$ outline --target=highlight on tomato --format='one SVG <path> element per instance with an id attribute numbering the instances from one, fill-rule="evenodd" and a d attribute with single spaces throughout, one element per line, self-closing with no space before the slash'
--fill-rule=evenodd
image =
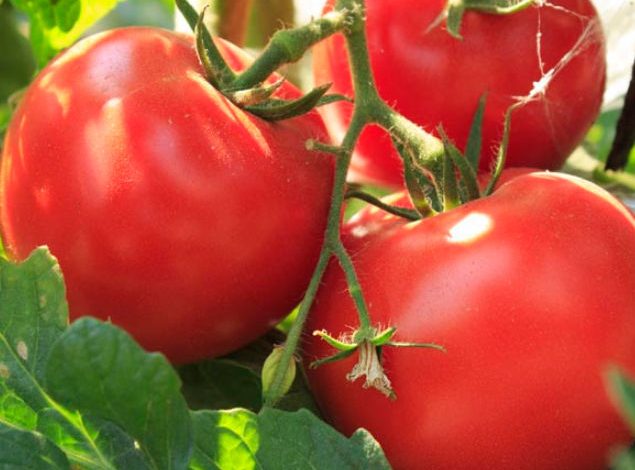
<path id="1" fill-rule="evenodd" d="M 428 218 L 412 222 L 372 208 L 363 210 L 344 226 L 341 237 L 353 260 L 374 326 L 397 329 L 393 341 L 405 343 L 438 343 L 447 353 L 416 348 L 381 347 L 379 358 L 397 399 L 390 401 L 380 392 L 346 380 L 359 354 L 312 369 L 310 363 L 332 355 L 334 349 L 319 337 L 306 335 L 303 350 L 309 382 L 324 415 L 337 429 L 348 435 L 361 426 L 369 430 L 379 441 L 394 468 L 468 469 L 485 468 L 598 470 L 606 467 L 611 448 L 630 443 L 630 433 L 609 401 L 602 378 L 613 363 L 635 374 L 635 265 L 635 221 L 632 214 L 611 195 L 588 181 L 562 174 L 535 172 L 512 177 L 491 195 Z M 307 324 L 307 331 L 326 332 L 336 338 L 351 339 L 359 322 L 341 267 L 334 261 L 327 271 Z M 407 207 L 409 201 L 403 194 L 391 203 Z"/>

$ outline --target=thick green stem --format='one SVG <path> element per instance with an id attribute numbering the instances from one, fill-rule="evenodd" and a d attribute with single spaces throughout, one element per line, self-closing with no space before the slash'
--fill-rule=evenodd
<path id="1" fill-rule="evenodd" d="M 333 34 L 346 28 L 349 23 L 350 12 L 343 10 L 330 13 L 303 26 L 293 29 L 283 29 L 276 32 L 264 50 L 250 67 L 236 77 L 230 87 L 237 90 L 250 88 L 261 83 L 282 65 L 298 61 L 312 45 Z"/>

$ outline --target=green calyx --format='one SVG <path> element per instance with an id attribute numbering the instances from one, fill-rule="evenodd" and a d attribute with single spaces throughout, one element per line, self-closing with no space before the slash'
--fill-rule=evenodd
<path id="1" fill-rule="evenodd" d="M 392 388 L 390 381 L 384 372 L 381 362 L 381 348 L 386 346 L 395 347 L 409 347 L 433 349 L 444 352 L 446 351 L 443 346 L 433 343 L 397 342 L 392 340 L 396 332 L 396 328 L 392 327 L 381 330 L 373 328 L 361 328 L 354 333 L 351 339 L 336 339 L 325 331 L 314 331 L 313 335 L 319 337 L 339 352 L 332 355 L 315 361 L 310 364 L 310 368 L 316 368 L 322 365 L 338 361 L 347 358 L 358 350 L 359 354 L 358 361 L 347 376 L 348 381 L 354 382 L 359 378 L 365 377 L 364 388 L 374 388 L 392 400 L 396 399 L 396 395 Z"/>
<path id="2" fill-rule="evenodd" d="M 282 30 L 276 33 L 267 47 L 251 66 L 239 74 L 232 70 L 223 57 L 204 24 L 205 7 L 199 14 L 186 0 L 176 0 L 176 4 L 195 34 L 197 54 L 205 72 L 206 79 L 235 105 L 265 120 L 272 121 L 287 119 L 308 113 L 316 107 L 337 101 L 350 99 L 341 95 L 325 95 L 331 84 L 319 86 L 299 98 L 291 100 L 277 98 L 273 95 L 282 85 L 285 79 L 279 79 L 271 84 L 267 80 L 275 70 L 284 64 L 297 61 L 302 57 L 307 49 L 320 40 L 346 27 L 349 22 L 348 13 L 337 12 L 323 17 L 305 26 L 291 30 Z"/>

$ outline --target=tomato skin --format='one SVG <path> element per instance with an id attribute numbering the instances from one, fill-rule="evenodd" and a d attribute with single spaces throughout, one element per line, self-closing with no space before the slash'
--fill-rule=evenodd
<path id="1" fill-rule="evenodd" d="M 317 112 L 278 123 L 268 123 L 237 108 L 205 81 L 190 36 L 151 28 L 125 28 L 93 36 L 68 50 L 42 71 L 24 97 L 8 131 L 2 165 L 1 223 L 6 245 L 13 258 L 24 259 L 34 247 L 46 243 L 59 260 L 67 282 L 71 319 L 88 314 L 108 319 L 130 331 L 145 348 L 163 352 L 174 362 L 181 363 L 226 353 L 256 338 L 292 309 L 306 288 L 320 249 L 328 211 L 334 166 L 331 156 L 304 150 L 307 138 L 326 139 L 326 131 Z M 218 43 L 234 69 L 242 68 L 248 60 L 246 54 L 226 43 Z M 291 85 L 283 85 L 280 97 L 300 95 Z"/>
<path id="2" fill-rule="evenodd" d="M 364 426 L 378 439 L 395 469 L 469 469 L 504 468 L 541 470 L 606 468 L 611 447 L 629 442 L 629 432 L 610 403 L 603 382 L 603 374 L 612 363 L 635 373 L 635 247 L 635 220 L 625 208 L 589 182 L 552 173 L 530 173 L 510 180 L 491 195 L 430 219 L 409 223 L 377 211 L 364 211 L 345 226 L 342 237 L 354 261 L 374 324 L 397 327 L 395 341 L 436 342 L 446 347 L 447 353 L 424 349 L 387 347 L 382 349 L 383 364 L 398 398 L 394 402 L 345 378 L 358 356 L 307 371 L 311 387 L 326 418 L 345 434 Z M 307 325 L 307 331 L 324 330 L 335 336 L 349 333 L 359 323 L 340 268 L 334 262 L 328 269 Z M 308 334 L 304 346 L 304 363 L 333 354 L 333 348 Z"/>
<path id="3" fill-rule="evenodd" d="M 604 38 L 596 12 L 590 0 L 557 0 L 548 4 L 558 6 L 531 7 L 514 15 L 498 16 L 470 11 L 465 14 L 461 30 L 463 40 L 453 39 L 442 25 L 427 31 L 442 12 L 445 0 L 366 0 L 367 36 L 371 63 L 380 95 L 400 112 L 433 134 L 440 123 L 460 148 L 464 148 L 479 97 L 487 91 L 487 106 L 484 117 L 481 170 L 489 169 L 502 134 L 504 111 L 520 96 L 525 96 L 542 77 L 536 44 L 536 32 L 542 30 L 541 53 L 544 71 L 548 71 L 574 46 L 587 25 L 591 25 L 588 40 L 571 61 L 557 72 L 546 93 L 513 113 L 507 166 L 523 166 L 557 170 L 583 138 L 599 111 L 605 82 Z M 402 187 L 402 165 L 385 132 L 377 126 L 365 129 L 357 146 L 350 174 L 356 180 Z M 318 44 L 313 50 L 315 79 L 317 83 L 333 82 L 332 92 L 349 95 L 353 94 L 343 36 L 336 35 Z M 321 108 L 332 139 L 341 141 L 353 110 L 351 103 L 339 102 Z"/>

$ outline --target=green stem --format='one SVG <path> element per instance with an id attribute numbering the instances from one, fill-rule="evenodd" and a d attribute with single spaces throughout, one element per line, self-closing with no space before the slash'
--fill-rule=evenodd
<path id="1" fill-rule="evenodd" d="M 333 244 L 332 249 L 334 254 L 337 258 L 346 276 L 349 293 L 353 299 L 357 310 L 360 322 L 360 330 L 365 334 L 374 335 L 370 331 L 372 327 L 370 316 L 356 272 L 350 256 L 339 238 L 336 243 Z"/>
<path id="2" fill-rule="evenodd" d="M 240 90 L 250 88 L 261 83 L 282 65 L 298 61 L 312 45 L 333 34 L 346 28 L 350 21 L 350 11 L 343 10 L 330 13 L 303 26 L 292 29 L 283 29 L 276 32 L 264 50 L 250 67 L 236 77 L 230 86 L 231 89 Z"/>
<path id="3" fill-rule="evenodd" d="M 277 67 L 304 52 L 312 43 L 338 31 L 342 31 L 345 37 L 355 93 L 354 111 L 347 131 L 339 147 L 331 147 L 325 144 L 315 143 L 311 146 L 318 150 L 328 150 L 336 155 L 336 166 L 331 200 L 324 240 L 319 259 L 299 310 L 298 315 L 288 334 L 285 346 L 269 389 L 265 391 L 264 406 L 274 406 L 282 396 L 285 375 L 297 349 L 310 309 L 331 256 L 336 256 L 346 275 L 349 290 L 358 310 L 360 325 L 357 341 L 371 341 L 375 332 L 352 261 L 340 239 L 340 228 L 343 206 L 346 194 L 346 177 L 355 145 L 366 124 L 375 123 L 387 130 L 405 146 L 417 153 L 419 160 L 423 162 L 435 160 L 443 156 L 443 146 L 440 140 L 428 134 L 415 124 L 391 109 L 379 96 L 374 82 L 365 35 L 364 0 L 337 0 L 333 12 L 303 28 L 301 33 L 290 31 L 278 33 L 271 42 L 284 43 L 295 37 L 302 42 L 287 49 L 287 45 L 271 45 L 253 65 L 233 82 L 232 86 L 237 88 L 248 87 L 262 81 Z"/>
<path id="4" fill-rule="evenodd" d="M 283 393 L 285 375 L 290 363 L 294 358 L 295 351 L 297 350 L 304 326 L 328 263 L 333 253 L 332 249 L 334 237 L 339 243 L 339 228 L 346 184 L 346 177 L 352 153 L 341 150 L 337 155 L 331 203 L 327 220 L 327 227 L 325 231 L 325 239 L 323 243 L 317 264 L 299 309 L 298 314 L 288 333 L 284 348 L 278 366 L 275 371 L 271 385 L 265 392 L 263 406 L 274 406 L 282 397 Z"/>

